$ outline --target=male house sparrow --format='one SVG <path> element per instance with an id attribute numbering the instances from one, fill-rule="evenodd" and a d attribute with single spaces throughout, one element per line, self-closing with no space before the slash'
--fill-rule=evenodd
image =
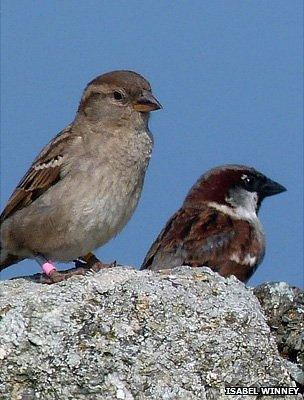
<path id="1" fill-rule="evenodd" d="M 257 216 L 258 211 L 262 201 L 265 197 L 277 194 L 286 190 L 283 186 L 271 180 L 259 172 L 252 168 L 240 165 L 225 165 L 213 169 L 201 176 L 189 192 L 181 208 L 170 219 L 148 252 L 141 268 L 156 270 L 176 267 L 181 265 L 200 266 L 207 266 L 223 276 L 235 275 L 240 281 L 247 281 L 262 261 L 265 250 L 265 240 L 262 226 Z"/>
<path id="2" fill-rule="evenodd" d="M 162 107 L 152 94 L 149 82 L 140 75 L 131 71 L 113 71 L 97 77 L 88 84 L 84 91 L 74 121 L 56 136 L 40 153 L 13 193 L 1 215 L 1 256 L 0 271 L 5 268 L 26 258 L 34 258 L 41 266 L 44 272 L 54 281 L 63 280 L 63 275 L 56 271 L 52 261 L 66 262 L 79 259 L 84 263 L 90 263 L 98 261 L 91 251 L 109 241 L 123 228 L 133 214 L 140 196 L 153 145 L 153 138 L 148 127 L 149 113 Z"/>

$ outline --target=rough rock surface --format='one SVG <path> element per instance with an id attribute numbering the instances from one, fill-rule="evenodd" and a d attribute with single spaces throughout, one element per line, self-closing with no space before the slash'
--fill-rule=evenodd
<path id="1" fill-rule="evenodd" d="M 35 283 L 22 279 L 0 282 L 0 399 L 45 400 L 51 399 L 150 400 L 196 400 L 278 399 L 278 396 L 224 396 L 224 386 L 295 386 L 278 351 L 257 299 L 251 291 L 233 277 L 225 279 L 205 268 L 192 269 L 183 267 L 161 273 L 122 268 L 104 270 L 97 274 L 83 277 L 74 277 L 65 282 L 49 286 Z M 291 400 L 302 398 L 292 395 L 279 398 Z"/>
<path id="2" fill-rule="evenodd" d="M 304 292 L 298 288 L 291 286 L 284 282 L 278 283 L 266 283 L 254 289 L 254 294 L 258 297 L 263 311 L 267 318 L 267 321 L 276 340 L 279 352 L 286 360 L 287 367 L 292 377 L 296 381 L 302 394 L 304 390 Z"/>

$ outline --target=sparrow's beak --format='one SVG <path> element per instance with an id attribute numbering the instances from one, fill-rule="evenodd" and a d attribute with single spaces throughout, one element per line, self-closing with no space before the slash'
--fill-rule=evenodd
<path id="1" fill-rule="evenodd" d="M 143 112 L 148 112 L 160 109 L 162 108 L 162 106 L 152 94 L 152 93 L 148 91 L 144 91 L 141 97 L 134 103 L 133 102 L 133 107 L 136 111 Z"/>
<path id="2" fill-rule="evenodd" d="M 263 185 L 261 189 L 261 194 L 262 192 L 263 197 L 266 197 L 278 194 L 283 192 L 287 190 L 285 187 L 280 184 L 276 182 L 271 180 L 272 179 L 267 179 L 265 183 Z"/>

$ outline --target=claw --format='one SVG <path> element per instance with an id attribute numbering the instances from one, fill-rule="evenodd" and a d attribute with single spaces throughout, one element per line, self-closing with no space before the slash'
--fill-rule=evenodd
<path id="1" fill-rule="evenodd" d="M 45 274 L 37 274 L 27 278 L 33 281 L 44 284 L 49 284 L 58 283 L 68 279 L 75 275 L 84 275 L 91 276 L 102 269 L 109 268 L 114 268 L 118 265 L 116 261 L 114 261 L 110 264 L 102 263 L 94 254 L 90 253 L 85 256 L 80 257 L 74 261 L 76 267 L 65 271 L 59 272 L 52 263 L 47 260 L 44 256 L 40 254 L 36 254 L 35 258 L 43 270 Z"/>

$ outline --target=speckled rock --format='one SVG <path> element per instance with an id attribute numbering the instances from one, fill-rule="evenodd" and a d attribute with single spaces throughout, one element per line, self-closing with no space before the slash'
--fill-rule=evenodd
<path id="1" fill-rule="evenodd" d="M 254 289 L 254 293 L 258 298 L 261 304 L 262 309 L 266 316 L 268 324 L 276 340 L 279 352 L 286 360 L 287 367 L 292 377 L 296 381 L 301 392 L 304 393 L 304 291 L 298 288 L 291 286 L 284 282 L 277 283 L 266 283 Z"/>
<path id="2" fill-rule="evenodd" d="M 47 400 L 51 399 L 150 400 L 200 400 L 277 399 L 277 396 L 228 396 L 224 394 L 224 386 L 295 386 L 278 351 L 258 301 L 251 291 L 234 278 L 225 279 L 205 268 L 192 269 L 187 267 L 181 267 L 165 273 L 157 273 L 126 268 L 116 268 L 104 270 L 97 274 L 83 277 L 74 277 L 65 282 L 49 286 L 35 283 L 20 279 L 0 283 L 0 399 L 27 400 L 36 399 Z M 300 398 L 292 395 L 280 398 L 291 400 Z"/>

